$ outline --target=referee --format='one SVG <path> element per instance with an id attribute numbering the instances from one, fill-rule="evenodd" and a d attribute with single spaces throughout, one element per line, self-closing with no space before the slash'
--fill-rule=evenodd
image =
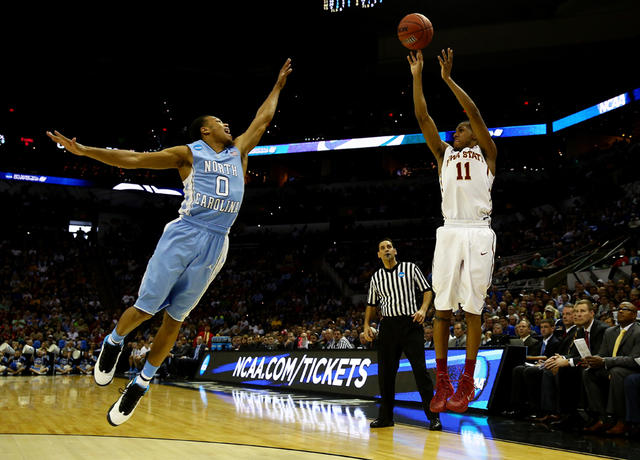
<path id="1" fill-rule="evenodd" d="M 375 272 L 371 279 L 365 316 L 364 333 L 369 340 L 373 339 L 373 332 L 369 325 L 373 313 L 377 306 L 381 308 L 382 319 L 379 326 L 378 343 L 378 357 L 381 404 L 378 418 L 371 422 L 370 427 L 375 428 L 393 426 L 393 410 L 395 402 L 395 381 L 402 352 L 404 352 L 411 365 L 419 392 L 421 396 L 423 408 L 430 423 L 429 430 L 442 430 L 439 414 L 431 412 L 429 407 L 433 394 L 433 384 L 426 368 L 423 341 L 424 334 L 422 324 L 432 297 L 430 286 L 419 268 L 411 262 L 400 262 L 396 260 L 397 251 L 388 237 L 378 243 L 378 257 L 382 260 L 384 267 Z M 415 288 L 423 293 L 422 306 L 417 310 Z"/>

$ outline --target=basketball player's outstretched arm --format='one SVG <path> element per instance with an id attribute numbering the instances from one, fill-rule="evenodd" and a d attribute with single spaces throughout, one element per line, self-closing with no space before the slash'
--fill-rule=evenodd
<path id="1" fill-rule="evenodd" d="M 268 96 L 258 110 L 254 119 L 246 131 L 235 139 L 234 144 L 238 149 L 242 156 L 242 163 L 245 174 L 247 170 L 248 156 L 249 152 L 257 145 L 274 116 L 281 90 L 285 86 L 287 78 L 292 71 L 291 64 L 291 59 L 289 58 L 280 70 L 278 76 L 276 83 Z"/>
<path id="2" fill-rule="evenodd" d="M 438 172 L 440 172 L 442 161 L 447 144 L 441 140 L 435 123 L 428 112 L 426 102 L 423 91 L 422 79 L 423 59 L 422 51 L 418 50 L 415 54 L 411 53 L 407 58 L 410 65 L 410 69 L 413 77 L 413 90 L 414 112 L 426 142 L 438 162 Z"/>
<path id="3" fill-rule="evenodd" d="M 443 79 L 452 91 L 460 104 L 465 111 L 469 119 L 473 132 L 477 139 L 479 145 L 486 157 L 487 163 L 491 172 L 495 175 L 497 152 L 497 148 L 481 115 L 478 108 L 470 97 L 460 86 L 455 83 L 451 77 L 451 72 L 453 60 L 453 50 L 449 47 L 446 52 L 442 49 L 442 55 L 438 57 L 441 68 L 441 75 Z"/>
<path id="4" fill-rule="evenodd" d="M 109 165 L 127 169 L 145 168 L 146 169 L 169 169 L 174 168 L 178 169 L 191 166 L 192 158 L 190 150 L 187 146 L 178 146 L 155 152 L 143 153 L 127 150 L 107 149 L 87 146 L 77 143 L 76 138 L 69 139 L 57 131 L 51 132 L 47 131 L 47 135 L 55 142 L 63 146 L 66 150 L 75 155 L 88 157 Z"/>

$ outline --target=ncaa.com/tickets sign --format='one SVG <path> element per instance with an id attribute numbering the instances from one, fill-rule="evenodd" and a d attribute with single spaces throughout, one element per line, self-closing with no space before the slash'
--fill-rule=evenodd
<path id="1" fill-rule="evenodd" d="M 322 392 L 370 398 L 379 398 L 378 371 L 377 353 L 373 351 L 358 350 L 268 352 L 264 351 L 228 352 L 218 351 L 209 353 L 204 359 L 196 378 L 200 380 L 214 381 L 244 385 L 256 385 L 275 388 Z M 479 409 L 487 409 L 496 380 L 504 351 L 503 349 L 480 349 L 474 377 L 476 388 L 476 395 L 470 406 Z M 411 367 L 404 354 L 400 364 L 396 380 L 396 399 L 400 401 L 420 401 Z M 449 371 L 455 386 L 459 374 L 464 367 L 465 350 L 451 349 L 449 353 Z M 434 350 L 425 350 L 425 362 L 434 382 L 435 356 Z"/>

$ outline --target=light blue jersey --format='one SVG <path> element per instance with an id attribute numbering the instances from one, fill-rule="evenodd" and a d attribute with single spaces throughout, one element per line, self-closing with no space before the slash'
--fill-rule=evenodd
<path id="1" fill-rule="evenodd" d="M 191 216 L 200 223 L 210 228 L 227 232 L 233 224 L 239 212 L 244 192 L 244 174 L 240 151 L 234 146 L 229 146 L 219 153 L 215 152 L 206 142 L 200 140 L 187 145 L 193 154 L 192 172 L 184 181 L 184 200 L 179 211 L 180 216 Z"/>
<path id="2" fill-rule="evenodd" d="M 183 321 L 198 303 L 226 261 L 229 244 L 228 233 L 238 214 L 244 194 L 244 175 L 240 151 L 232 145 L 217 153 L 203 140 L 188 144 L 193 156 L 192 171 L 184 181 L 185 197 L 179 211 L 180 217 L 166 225 L 164 231 L 148 264 L 139 291 L 139 296 L 135 304 L 136 308 L 152 315 L 164 309 L 175 321 Z"/>

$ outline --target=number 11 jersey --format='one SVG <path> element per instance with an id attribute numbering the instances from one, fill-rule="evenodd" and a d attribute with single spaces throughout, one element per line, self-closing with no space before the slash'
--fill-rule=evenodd
<path id="1" fill-rule="evenodd" d="M 459 151 L 454 150 L 452 146 L 448 145 L 444 154 L 440 175 L 440 185 L 442 197 L 442 213 L 445 220 L 459 220 L 474 221 L 489 220 L 492 211 L 491 190 L 494 178 L 487 164 L 479 145 L 472 147 L 466 147 Z"/>

